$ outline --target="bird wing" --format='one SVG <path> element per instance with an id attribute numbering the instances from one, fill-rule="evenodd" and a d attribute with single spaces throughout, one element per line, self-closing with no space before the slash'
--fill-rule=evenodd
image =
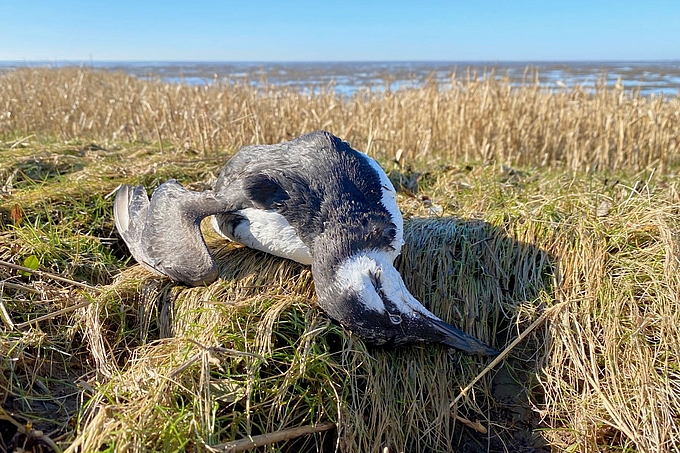
<path id="1" fill-rule="evenodd" d="M 151 272 L 168 276 L 174 280 L 193 286 L 214 281 L 217 277 L 217 268 L 201 234 L 199 225 L 202 218 L 224 210 L 224 202 L 211 191 L 195 192 L 187 190 L 174 180 L 168 180 L 156 189 L 150 201 L 143 186 L 121 186 L 114 202 L 114 215 L 116 227 L 136 261 Z"/>
<path id="2" fill-rule="evenodd" d="M 143 186 L 140 185 L 136 186 L 124 185 L 119 188 L 115 198 L 113 207 L 114 219 L 117 230 L 128 247 L 134 259 L 148 270 L 154 273 L 160 274 L 161 272 L 155 269 L 146 251 L 147 249 L 142 240 L 142 237 L 146 223 L 150 201 Z"/>
<path id="3" fill-rule="evenodd" d="M 345 142 L 323 131 L 319 131 L 302 136 L 289 142 L 270 145 L 245 146 L 227 162 L 215 184 L 215 191 L 226 199 L 227 209 L 214 217 L 213 225 L 219 234 L 240 242 L 234 233 L 247 219 L 240 213 L 251 208 L 279 213 L 296 230 L 301 241 L 308 245 L 313 243 L 319 231 L 323 231 L 330 225 L 343 224 L 352 218 L 361 223 L 366 216 L 356 214 L 360 212 L 368 213 L 377 210 L 382 211 L 381 200 L 382 192 L 380 182 L 381 169 L 372 167 L 366 156 L 354 150 Z M 380 217 L 378 223 L 372 230 L 386 230 L 389 234 L 394 230 Z"/>
<path id="4" fill-rule="evenodd" d="M 244 147 L 226 163 L 215 185 L 215 190 L 225 201 L 226 209 L 215 216 L 213 225 L 218 233 L 232 240 L 243 243 L 235 232 L 238 227 L 243 228 L 244 222 L 254 222 L 253 218 L 248 221 L 243 211 L 254 209 L 279 214 L 296 230 L 300 239 L 305 243 L 310 239 L 305 232 L 314 231 L 309 225 L 319 219 L 320 197 L 317 188 L 311 186 L 299 172 L 309 167 L 306 163 L 307 156 L 303 153 L 292 151 L 280 145 L 260 145 Z"/>
<path id="5" fill-rule="evenodd" d="M 242 186 L 245 195 L 253 204 L 256 208 L 265 210 L 274 209 L 279 210 L 285 201 L 290 199 L 288 192 L 282 186 L 275 177 L 263 173 L 249 175 L 242 181 Z"/>

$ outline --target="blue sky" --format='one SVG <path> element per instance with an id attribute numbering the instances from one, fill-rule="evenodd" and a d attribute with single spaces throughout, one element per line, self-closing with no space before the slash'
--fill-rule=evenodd
<path id="1" fill-rule="evenodd" d="M 478 61 L 573 60 L 641 60 L 680 59 L 680 1 L 491 1 L 477 0 L 455 1 L 258 1 L 254 0 L 211 2 L 201 0 L 153 2 L 120 0 L 112 2 L 43 0 L 0 0 L 0 60 L 95 61 L 115 60 L 198 61 L 308 61 L 427 60 Z"/>

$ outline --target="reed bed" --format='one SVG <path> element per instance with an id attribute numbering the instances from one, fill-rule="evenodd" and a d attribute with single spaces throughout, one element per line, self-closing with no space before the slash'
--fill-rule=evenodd
<path id="1" fill-rule="evenodd" d="M 324 427 L 324 432 L 271 444 L 265 451 L 421 452 L 442 451 L 618 451 L 663 452 L 680 450 L 680 285 L 679 279 L 680 183 L 677 177 L 678 99 L 647 98 L 617 89 L 588 92 L 580 88 L 550 92 L 538 86 L 512 87 L 500 80 L 470 79 L 442 92 L 435 87 L 341 98 L 330 91 L 311 96 L 269 87 L 259 91 L 246 85 L 198 87 L 168 85 L 82 69 L 26 70 L 0 76 L 0 132 L 0 365 L 0 450 L 19 448 L 37 451 L 230 451 L 232 442 L 302 427 Z M 549 309 L 552 314 L 468 393 L 451 406 L 489 361 L 435 346 L 419 345 L 391 350 L 370 348 L 328 320 L 314 305 L 313 283 L 308 268 L 224 242 L 205 230 L 221 268 L 221 280 L 206 288 L 184 288 L 150 275 L 132 263 L 112 224 L 110 194 L 121 182 L 142 183 L 152 189 L 170 176 L 199 191 L 208 186 L 237 144 L 283 140 L 322 126 L 377 156 L 400 190 L 399 204 L 406 218 L 406 244 L 397 265 L 412 293 L 439 316 L 502 349 Z M 606 143 L 607 132 L 625 120 L 624 134 Z M 35 257 L 40 273 L 17 269 Z"/>
<path id="2" fill-rule="evenodd" d="M 246 82 L 237 83 L 219 82 L 209 86 L 192 86 L 140 80 L 130 76 L 80 68 L 58 69 L 20 69 L 0 76 L 0 136 L 36 135 L 63 139 L 159 142 L 179 150 L 188 149 L 206 152 L 249 144 L 281 142 L 315 129 L 326 129 L 351 142 L 354 146 L 380 158 L 405 160 L 443 158 L 449 160 L 498 162 L 510 165 L 538 165 L 582 170 L 624 168 L 637 170 L 652 167 L 662 170 L 677 162 L 680 135 L 680 98 L 644 97 L 637 92 L 599 86 L 594 90 L 578 87 L 550 90 L 543 88 L 529 71 L 524 86 L 513 87 L 508 80 L 491 73 L 451 77 L 451 89 L 441 89 L 433 82 L 421 88 L 382 92 L 365 90 L 349 98 L 336 94 L 332 87 L 313 95 L 265 84 L 257 88 Z"/>

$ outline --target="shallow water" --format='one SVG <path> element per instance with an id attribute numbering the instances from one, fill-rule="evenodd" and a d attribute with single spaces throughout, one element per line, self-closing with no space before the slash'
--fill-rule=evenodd
<path id="1" fill-rule="evenodd" d="M 557 89 L 576 86 L 591 88 L 603 81 L 611 88 L 620 80 L 626 90 L 639 89 L 642 95 L 680 96 L 680 61 L 621 62 L 309 62 L 82 62 L 22 62 L 0 61 L 0 72 L 27 66 L 84 66 L 125 72 L 141 78 L 159 79 L 171 83 L 183 83 L 191 85 L 246 81 L 257 87 L 264 82 L 310 92 L 331 89 L 342 95 L 351 95 L 365 87 L 378 91 L 423 86 L 432 76 L 440 86 L 445 87 L 451 83 L 453 73 L 457 79 L 465 79 L 470 73 L 488 76 L 492 68 L 496 77 L 508 76 L 513 85 L 533 82 L 533 74 L 526 68 L 537 69 L 541 84 Z"/>

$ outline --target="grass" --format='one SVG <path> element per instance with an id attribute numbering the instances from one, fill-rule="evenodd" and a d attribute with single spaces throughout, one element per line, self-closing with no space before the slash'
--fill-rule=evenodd
<path id="1" fill-rule="evenodd" d="M 661 100 L 615 90 L 548 92 L 532 84 L 515 89 L 501 81 L 470 79 L 445 92 L 431 87 L 344 99 L 327 92 L 310 98 L 271 86 L 260 93 L 245 85 L 199 88 L 140 81 L 123 75 L 72 69 L 26 69 L 0 77 L 0 239 L 0 260 L 20 265 L 35 255 L 40 269 L 67 278 L 63 282 L 0 265 L 0 447 L 55 451 L 49 440 L 70 451 L 208 451 L 208 445 L 226 450 L 232 440 L 332 421 L 338 429 L 274 444 L 267 451 L 409 451 L 513 451 L 532 448 L 575 451 L 670 451 L 680 448 L 679 373 L 678 235 L 680 220 L 676 151 L 680 132 L 677 99 Z M 237 144 L 278 141 L 323 126 L 377 157 L 400 188 L 399 203 L 406 220 L 406 244 L 397 264 L 409 288 L 432 312 L 501 349 L 510 343 L 546 309 L 566 303 L 451 409 L 449 405 L 489 361 L 426 344 L 390 350 L 370 348 L 329 321 L 314 305 L 313 283 L 308 268 L 229 244 L 205 230 L 221 268 L 221 280 L 206 288 L 179 288 L 134 266 L 113 227 L 110 195 L 121 182 L 142 183 L 151 188 L 172 176 L 199 190 L 210 184 Z M 69 283 L 68 279 L 91 284 L 90 290 Z"/>
<path id="2" fill-rule="evenodd" d="M 524 87 L 513 87 L 508 80 L 491 74 L 467 73 L 463 79 L 452 77 L 452 89 L 440 90 L 434 82 L 420 89 L 407 89 L 383 93 L 363 91 L 350 98 L 343 98 L 328 90 L 317 95 L 302 94 L 293 90 L 269 85 L 258 90 L 247 83 L 219 83 L 209 86 L 191 86 L 139 80 L 127 75 L 75 68 L 52 70 L 26 68 L 4 74 L 0 86 L 0 134 L 20 139 L 34 135 L 65 140 L 92 140 L 120 142 L 156 142 L 183 155 L 203 155 L 248 144 L 281 142 L 315 129 L 328 129 L 369 154 L 382 158 L 398 157 L 405 162 L 442 157 L 455 162 L 479 161 L 566 168 L 575 170 L 636 169 L 651 167 L 664 171 L 677 162 L 680 98 L 644 97 L 637 92 L 599 86 L 594 93 L 585 88 L 549 90 L 542 88 L 529 71 Z"/>

